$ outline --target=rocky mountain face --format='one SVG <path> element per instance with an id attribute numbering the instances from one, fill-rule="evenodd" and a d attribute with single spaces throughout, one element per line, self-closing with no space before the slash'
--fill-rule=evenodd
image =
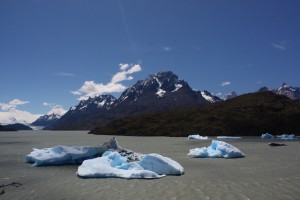
<path id="1" fill-rule="evenodd" d="M 155 74 L 151 74 L 144 80 L 139 81 L 131 87 L 125 90 L 117 100 L 111 95 L 101 95 L 96 97 L 81 101 L 77 106 L 73 107 L 55 123 L 51 126 L 47 127 L 47 129 L 63 130 L 82 129 L 89 129 L 103 125 L 113 120 L 124 117 L 136 115 L 141 113 L 152 112 L 157 112 L 179 108 L 193 108 L 216 102 L 222 100 L 215 96 L 214 96 L 207 91 L 196 91 L 192 90 L 188 83 L 183 80 L 180 80 L 177 75 L 170 71 L 165 71 Z"/>
<path id="2" fill-rule="evenodd" d="M 57 115 L 52 113 L 52 114 L 49 115 L 47 114 L 40 117 L 35 121 L 31 123 L 31 126 L 49 126 L 55 123 L 61 116 Z"/>
<path id="3" fill-rule="evenodd" d="M 295 99 L 300 99 L 300 88 L 298 87 L 294 87 L 290 86 L 285 83 L 283 83 L 282 86 L 274 90 L 275 93 L 281 95 L 283 95 L 289 97 L 289 98 L 294 100 Z"/>

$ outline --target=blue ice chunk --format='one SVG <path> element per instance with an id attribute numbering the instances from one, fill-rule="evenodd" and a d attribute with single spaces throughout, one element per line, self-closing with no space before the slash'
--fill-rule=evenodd
<path id="1" fill-rule="evenodd" d="M 196 158 L 241 158 L 245 156 L 243 152 L 242 152 L 237 148 L 232 145 L 222 141 L 213 140 L 210 146 L 206 147 L 191 149 L 187 156 L 190 156 Z"/>
<path id="2" fill-rule="evenodd" d="M 146 179 L 160 178 L 165 176 L 169 174 L 176 175 L 180 175 L 184 173 L 183 167 L 178 163 L 170 158 L 164 157 L 158 154 L 150 154 L 146 155 L 139 161 L 127 163 L 118 152 L 105 152 L 102 157 L 97 158 L 84 161 L 78 168 L 77 173 L 79 177 L 92 178 L 111 178 L 115 177 L 131 179 L 141 178 Z"/>
<path id="3" fill-rule="evenodd" d="M 261 137 L 263 139 L 269 139 L 273 138 L 273 135 L 272 135 L 268 133 L 264 133 L 266 134 L 262 134 Z"/>

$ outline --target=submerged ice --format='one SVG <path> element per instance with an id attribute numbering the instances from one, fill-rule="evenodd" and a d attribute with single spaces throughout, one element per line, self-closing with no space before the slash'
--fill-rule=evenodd
<path id="1" fill-rule="evenodd" d="M 210 146 L 206 147 L 191 149 L 189 153 L 186 155 L 196 158 L 241 158 L 245 156 L 243 152 L 242 152 L 237 148 L 232 145 L 222 141 L 213 140 Z"/>

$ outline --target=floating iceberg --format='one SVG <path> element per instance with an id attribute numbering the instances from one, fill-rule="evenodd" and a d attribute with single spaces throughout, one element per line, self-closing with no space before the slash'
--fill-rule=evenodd
<path id="1" fill-rule="evenodd" d="M 133 161 L 140 160 L 143 154 L 137 153 L 127 149 L 125 149 L 119 146 L 116 139 L 112 137 L 112 139 L 104 143 L 98 147 L 90 146 L 72 146 L 74 147 L 61 146 L 61 145 L 49 148 L 39 149 L 34 149 L 31 153 L 26 156 L 26 161 L 33 164 L 35 166 L 58 165 L 77 164 L 81 164 L 85 160 L 95 158 L 101 156 L 104 152 L 109 151 L 115 151 L 122 155 L 120 156 L 126 157 L 129 161 Z"/>
<path id="2" fill-rule="evenodd" d="M 286 141 L 289 140 L 297 140 L 298 138 L 293 134 L 287 135 L 289 134 L 282 134 L 284 135 L 275 136 L 279 139 L 286 140 Z"/>
<path id="3" fill-rule="evenodd" d="M 57 146 L 50 148 L 38 149 L 34 149 L 31 153 L 26 156 L 26 161 L 30 163 L 33 163 L 33 166 L 39 167 L 37 166 L 54 165 L 78 164 L 81 164 L 84 160 L 94 158 L 100 155 L 102 150 L 98 147 L 84 146 L 79 147 L 75 146 L 71 147 L 63 146 Z"/>
<path id="4" fill-rule="evenodd" d="M 183 175 L 184 171 L 183 167 L 178 163 L 170 158 L 164 157 L 158 154 L 149 154 L 144 156 L 140 161 L 130 162 L 128 163 L 126 158 L 122 156 L 117 152 L 108 151 L 104 153 L 102 157 L 84 161 L 81 166 L 78 167 L 77 175 L 80 177 L 89 178 L 114 178 L 139 179 L 147 179 L 160 178 L 166 175 Z"/>
<path id="5" fill-rule="evenodd" d="M 190 152 L 186 155 L 196 158 L 241 158 L 245 156 L 240 150 L 232 145 L 222 141 L 219 141 L 213 140 L 210 146 L 206 147 L 191 149 Z"/>
<path id="6" fill-rule="evenodd" d="M 205 140 L 209 138 L 206 136 L 201 136 L 198 134 L 196 135 L 189 135 L 188 138 L 190 140 Z"/>
<path id="7" fill-rule="evenodd" d="M 217 136 L 217 139 L 242 139 L 242 137 L 228 136 Z"/>
<path id="8" fill-rule="evenodd" d="M 272 135 L 268 133 L 264 134 L 262 134 L 261 137 L 263 139 L 269 139 L 273 138 L 273 135 Z"/>

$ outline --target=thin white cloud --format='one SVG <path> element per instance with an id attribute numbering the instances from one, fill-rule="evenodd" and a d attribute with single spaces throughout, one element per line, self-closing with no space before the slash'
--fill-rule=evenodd
<path id="1" fill-rule="evenodd" d="M 221 84 L 222 88 L 224 86 L 230 85 L 232 83 L 228 81 L 223 81 Z"/>
<path id="2" fill-rule="evenodd" d="M 1 110 L 7 111 L 8 110 L 14 109 L 19 105 L 27 104 L 30 102 L 28 101 L 23 101 L 18 99 L 14 99 L 12 100 L 8 103 L 0 103 L 0 106 Z"/>
<path id="3" fill-rule="evenodd" d="M 62 109 L 64 108 L 60 105 L 54 103 L 50 103 L 44 102 L 43 105 L 46 106 L 50 107 L 52 109 L 46 114 L 50 115 L 53 114 L 61 116 L 65 114 L 68 111 L 64 109 Z"/>
<path id="4" fill-rule="evenodd" d="M 74 77 L 75 75 L 71 73 L 61 72 L 57 74 L 60 76 L 65 76 L 70 77 Z"/>
<path id="5" fill-rule="evenodd" d="M 222 94 L 223 93 L 219 92 L 215 95 L 217 96 L 221 96 Z"/>
<path id="6" fill-rule="evenodd" d="M 168 46 L 166 46 L 162 48 L 164 50 L 162 51 L 168 52 L 173 50 L 173 48 Z"/>
<path id="7" fill-rule="evenodd" d="M 273 48 L 281 50 L 286 50 L 287 48 L 288 47 L 286 42 L 284 41 L 280 41 L 282 42 L 274 43 L 270 44 L 274 47 Z"/>
<path id="8" fill-rule="evenodd" d="M 85 81 L 81 88 L 75 91 L 70 92 L 74 95 L 79 95 L 81 96 L 77 100 L 87 99 L 90 97 L 94 97 L 101 94 L 105 93 L 120 92 L 124 91 L 127 88 L 120 82 L 132 80 L 133 78 L 134 77 L 130 76 L 132 74 L 138 72 L 142 70 L 141 66 L 137 64 L 135 65 L 123 64 L 123 63 L 118 66 L 120 66 L 119 70 L 121 70 L 115 74 L 112 78 L 110 82 L 106 84 L 102 83 L 96 83 L 93 81 Z"/>

